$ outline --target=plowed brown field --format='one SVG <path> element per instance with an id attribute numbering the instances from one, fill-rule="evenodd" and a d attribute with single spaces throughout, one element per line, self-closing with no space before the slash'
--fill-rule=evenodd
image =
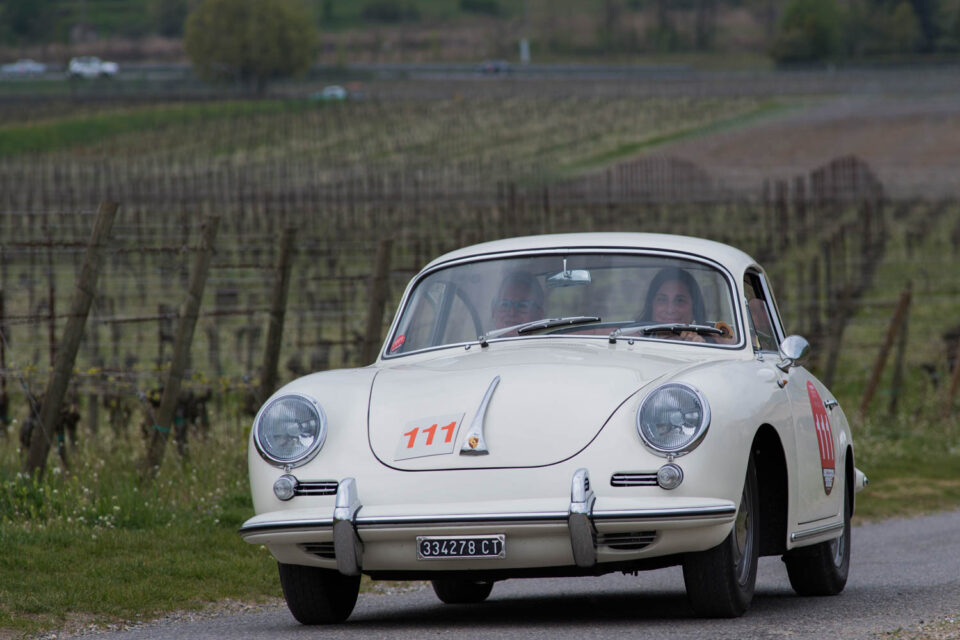
<path id="1" fill-rule="evenodd" d="M 845 97 L 812 102 L 758 123 L 682 141 L 657 149 L 655 153 L 693 161 L 722 183 L 737 188 L 754 189 L 763 177 L 787 178 L 806 173 L 841 155 L 855 154 L 869 163 L 892 196 L 935 198 L 960 195 L 960 96 L 937 96 L 920 98 L 863 96 Z"/>

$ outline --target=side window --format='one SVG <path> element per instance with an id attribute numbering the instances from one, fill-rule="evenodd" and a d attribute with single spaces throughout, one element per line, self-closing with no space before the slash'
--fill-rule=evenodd
<path id="1" fill-rule="evenodd" d="M 759 275 L 755 273 L 748 273 L 745 278 L 744 286 L 747 302 L 747 317 L 752 345 L 756 349 L 764 351 L 778 351 L 778 344 L 769 308 Z"/>

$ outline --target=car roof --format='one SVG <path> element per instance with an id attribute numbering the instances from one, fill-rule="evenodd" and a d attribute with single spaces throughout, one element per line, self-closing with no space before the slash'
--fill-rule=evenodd
<path id="1" fill-rule="evenodd" d="M 465 259 L 508 254 L 516 254 L 532 251 L 559 249 L 599 249 L 664 250 L 707 258 L 724 266 L 737 276 L 756 262 L 751 256 L 733 246 L 706 239 L 680 235 L 647 233 L 613 232 L 551 234 L 510 238 L 477 244 L 452 251 L 431 261 L 423 270 L 427 270 L 446 263 Z"/>

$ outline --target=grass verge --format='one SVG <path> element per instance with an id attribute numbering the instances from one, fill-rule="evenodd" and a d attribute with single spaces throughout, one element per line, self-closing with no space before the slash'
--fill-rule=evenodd
<path id="1" fill-rule="evenodd" d="M 0 538 L 4 551 L 0 564 L 3 585 L 0 589 L 0 629 L 26 634 L 85 623 L 103 625 L 118 621 L 148 619 L 168 611 L 200 608 L 205 603 L 228 599 L 257 600 L 280 595 L 275 564 L 263 549 L 252 549 L 238 538 L 235 526 L 202 526 L 186 521 L 159 528 L 137 529 L 109 529 L 81 525 L 5 526 Z"/>
<path id="2" fill-rule="evenodd" d="M 204 438 L 194 434 L 188 459 L 180 458 L 171 443 L 156 481 L 140 481 L 139 464 L 145 451 L 138 431 L 119 435 L 106 428 L 94 435 L 81 431 L 81 442 L 69 451 L 69 472 L 53 451 L 41 481 L 19 474 L 22 455 L 15 439 L 16 422 L 0 438 L 0 572 L 0 638 L 24 636 L 50 630 L 154 618 L 168 611 L 203 608 L 207 603 L 232 599 L 249 602 L 280 596 L 275 563 L 264 548 L 247 546 L 236 533 L 240 524 L 252 514 L 246 471 L 245 443 L 246 417 L 225 413 L 215 417 L 215 426 Z"/>

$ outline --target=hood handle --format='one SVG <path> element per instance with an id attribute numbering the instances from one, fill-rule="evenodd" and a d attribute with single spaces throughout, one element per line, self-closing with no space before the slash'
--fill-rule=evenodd
<path id="1" fill-rule="evenodd" d="M 485 455 L 489 454 L 485 441 L 483 429 L 485 416 L 489 403 L 492 397 L 493 393 L 500 381 L 500 375 L 494 377 L 487 390 L 464 438 L 460 451 L 460 455 Z"/>

